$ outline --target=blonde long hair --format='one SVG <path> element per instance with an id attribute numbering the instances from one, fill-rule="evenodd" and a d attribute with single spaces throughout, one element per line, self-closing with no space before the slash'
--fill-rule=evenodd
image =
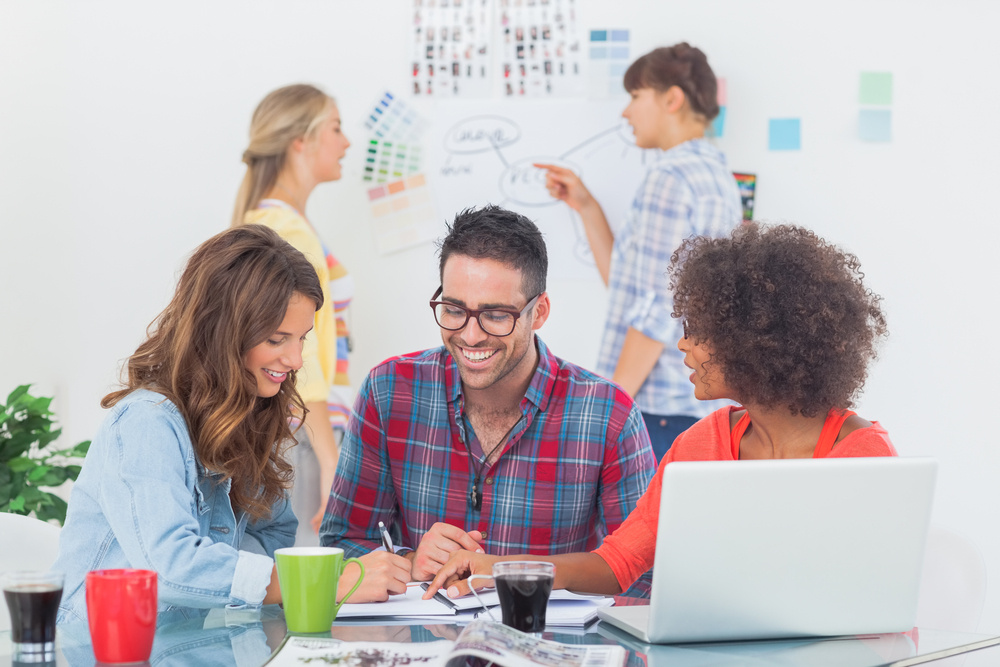
<path id="1" fill-rule="evenodd" d="M 237 196 L 231 226 L 235 227 L 243 224 L 247 211 L 256 208 L 260 201 L 275 185 L 285 165 L 288 148 L 296 139 L 313 137 L 321 124 L 335 104 L 333 99 L 317 87 L 306 84 L 296 84 L 277 89 L 269 94 L 262 100 L 253 113 L 250 129 L 250 142 L 242 157 L 247 169 Z"/>
<path id="2" fill-rule="evenodd" d="M 318 311 L 324 300 L 318 276 L 305 256 L 264 225 L 246 225 L 218 234 L 202 244 L 191 257 L 179 281 L 172 301 L 148 328 L 146 339 L 131 356 L 123 373 L 123 388 L 106 395 L 100 404 L 107 409 L 138 388 L 150 389 L 169 398 L 183 415 L 199 462 L 210 471 L 232 480 L 230 498 L 234 511 L 244 510 L 253 520 L 266 517 L 289 485 L 293 470 L 283 454 L 293 439 L 289 423 L 295 409 L 302 415 L 305 406 L 295 387 L 293 370 L 274 397 L 258 398 L 256 378 L 243 362 L 247 353 L 279 328 L 294 292 L 313 300 Z"/>

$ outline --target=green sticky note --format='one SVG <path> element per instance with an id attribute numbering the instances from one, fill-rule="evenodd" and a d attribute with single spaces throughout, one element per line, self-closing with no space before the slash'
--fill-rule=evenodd
<path id="1" fill-rule="evenodd" d="M 859 104 L 888 105 L 892 104 L 893 82 L 893 74 L 889 72 L 862 72 L 860 76 L 859 99 Z"/>

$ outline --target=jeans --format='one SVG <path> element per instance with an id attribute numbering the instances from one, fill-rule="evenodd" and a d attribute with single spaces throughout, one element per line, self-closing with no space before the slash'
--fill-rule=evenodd
<path id="1" fill-rule="evenodd" d="M 644 412 L 642 415 L 645 422 L 657 463 L 661 460 L 678 436 L 697 422 L 700 418 L 683 415 L 656 415 Z"/>

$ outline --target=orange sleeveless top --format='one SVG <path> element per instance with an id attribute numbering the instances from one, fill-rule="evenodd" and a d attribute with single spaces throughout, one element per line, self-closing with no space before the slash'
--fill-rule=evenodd
<path id="1" fill-rule="evenodd" d="M 844 423 L 848 418 L 856 413 L 849 410 L 839 413 L 835 409 L 831 409 L 828 413 L 812 458 L 825 458 L 829 456 L 837 437 Z M 734 460 L 739 460 L 739 448 L 741 440 L 750 424 L 749 412 L 744 412 L 731 431 L 731 446 Z"/>

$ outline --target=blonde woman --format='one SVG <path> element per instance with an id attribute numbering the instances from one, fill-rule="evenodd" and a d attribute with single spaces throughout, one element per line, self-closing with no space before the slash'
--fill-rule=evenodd
<path id="1" fill-rule="evenodd" d="M 305 427 L 296 433 L 301 445 L 293 451 L 297 480 L 291 497 L 300 523 L 312 525 L 312 533 L 300 530 L 299 540 L 315 541 L 337 465 L 338 441 L 334 428 L 345 426 L 351 408 L 347 372 L 348 334 L 343 316 L 354 292 L 351 278 L 328 249 L 304 214 L 308 199 L 317 184 L 341 179 L 341 161 L 351 143 L 342 131 L 339 111 L 333 99 L 314 86 L 301 84 L 279 88 L 266 96 L 252 115 L 249 145 L 242 156 L 247 168 L 237 199 L 231 225 L 260 224 L 270 227 L 308 258 L 323 285 L 324 306 L 316 312 L 314 329 L 303 352 L 303 366 L 297 387 L 306 405 Z"/>

